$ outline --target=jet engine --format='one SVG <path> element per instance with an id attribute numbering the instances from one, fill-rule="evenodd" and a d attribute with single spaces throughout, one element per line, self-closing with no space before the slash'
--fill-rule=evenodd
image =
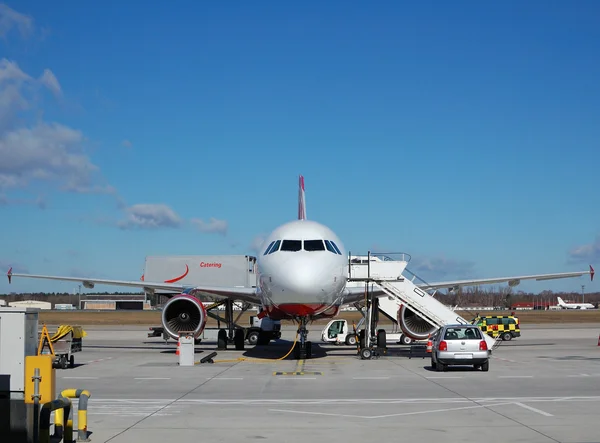
<path id="1" fill-rule="evenodd" d="M 437 330 L 437 328 L 418 315 L 405 305 L 402 305 L 398 314 L 398 322 L 404 334 L 415 340 L 424 340 L 426 339 Z"/>
<path id="2" fill-rule="evenodd" d="M 205 327 L 207 318 L 206 310 L 202 302 L 195 297 L 187 294 L 180 294 L 171 298 L 164 306 L 162 312 L 162 324 L 166 333 L 173 339 L 179 339 L 179 332 L 191 332 L 196 339 L 203 331 Z"/>

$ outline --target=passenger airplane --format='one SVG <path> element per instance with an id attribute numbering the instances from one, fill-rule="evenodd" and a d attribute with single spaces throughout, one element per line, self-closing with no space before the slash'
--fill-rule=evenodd
<path id="1" fill-rule="evenodd" d="M 562 307 L 564 309 L 595 309 L 598 307 L 590 303 L 565 303 L 561 297 L 557 297 L 558 301 L 558 305 Z"/>
<path id="2" fill-rule="evenodd" d="M 348 275 L 348 259 L 344 245 L 338 236 L 327 226 L 307 219 L 305 196 L 304 177 L 299 176 L 298 219 L 279 226 L 267 237 L 257 258 L 257 288 L 235 287 L 218 287 L 201 285 L 190 287 L 176 283 L 141 281 L 129 281 L 22 274 L 12 273 L 12 267 L 8 272 L 9 283 L 12 277 L 22 277 L 81 282 L 85 287 L 90 288 L 97 284 L 144 288 L 145 292 L 164 291 L 178 291 L 165 305 L 162 312 L 162 323 L 165 330 L 172 338 L 178 339 L 178 331 L 193 331 L 197 338 L 205 327 L 207 315 L 204 306 L 197 297 L 227 298 L 249 302 L 262 307 L 266 314 L 273 319 L 291 319 L 298 323 L 299 343 L 294 356 L 298 359 L 311 357 L 311 343 L 307 341 L 307 324 L 315 319 L 336 317 L 342 305 L 354 303 L 364 299 L 364 287 L 347 285 Z M 511 285 L 518 284 L 520 280 L 543 280 L 574 277 L 590 274 L 593 280 L 594 269 L 590 266 L 589 271 L 496 278 L 451 281 L 416 285 L 425 290 L 507 282 Z M 374 289 L 373 295 L 379 297 L 388 295 L 382 290 Z"/>

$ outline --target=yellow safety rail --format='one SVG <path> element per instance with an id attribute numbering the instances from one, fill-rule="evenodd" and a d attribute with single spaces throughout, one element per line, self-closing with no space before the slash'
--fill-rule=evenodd
<path id="1" fill-rule="evenodd" d="M 41 409 L 40 418 L 39 443 L 50 443 L 50 417 L 52 412 L 56 410 L 56 415 L 59 410 L 65 415 L 69 415 L 71 411 L 71 403 L 70 399 L 64 397 L 60 397 L 44 404 Z M 73 431 L 67 422 L 67 425 L 64 430 L 64 442 L 68 442 L 70 443 L 73 441 L 72 437 Z"/>
<path id="2" fill-rule="evenodd" d="M 78 421 L 77 425 L 78 433 L 78 437 L 77 441 L 82 441 L 89 442 L 87 427 L 87 407 L 88 401 L 91 396 L 90 391 L 79 389 L 65 389 L 60 394 L 59 398 L 66 398 L 70 399 L 75 398 L 79 398 L 78 409 Z M 53 437 L 61 439 L 64 421 L 64 417 L 62 409 L 55 412 L 55 433 Z M 69 416 L 67 422 L 67 428 L 71 428 L 71 436 L 73 427 L 72 417 Z M 72 440 L 67 440 L 65 435 L 65 442 Z"/>

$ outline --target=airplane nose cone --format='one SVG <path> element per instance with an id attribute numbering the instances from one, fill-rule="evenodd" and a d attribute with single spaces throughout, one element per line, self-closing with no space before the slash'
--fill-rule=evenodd
<path id="1" fill-rule="evenodd" d="M 288 271 L 281 282 L 282 290 L 290 295 L 302 297 L 302 299 L 309 299 L 316 302 L 320 296 L 325 296 L 326 273 L 321 269 L 312 266 L 301 269 L 292 269 Z"/>

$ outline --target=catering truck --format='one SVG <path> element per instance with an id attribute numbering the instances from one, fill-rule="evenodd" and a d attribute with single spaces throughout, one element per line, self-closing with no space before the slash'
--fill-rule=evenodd
<path id="1" fill-rule="evenodd" d="M 199 285 L 255 288 L 257 283 L 256 268 L 256 257 L 244 255 L 200 255 L 196 256 L 147 256 L 142 281 L 176 283 L 192 287 Z M 281 325 L 279 320 L 272 320 L 267 317 L 250 316 L 250 327 L 244 327 L 244 340 L 251 345 L 258 344 L 266 344 L 281 337 Z M 233 319 L 238 315 L 232 315 L 227 319 L 226 304 L 219 304 L 218 297 L 214 301 L 200 300 L 205 307 L 208 316 L 226 324 L 230 332 L 229 336 L 230 342 L 233 336 L 233 330 L 241 327 L 238 325 L 233 325 Z M 204 328 L 197 338 L 196 342 L 203 340 L 219 340 L 219 332 L 222 328 Z M 150 328 L 149 337 L 163 336 L 165 340 L 173 337 L 167 333 L 164 325 Z M 169 297 L 178 295 L 176 291 L 166 291 L 160 290 L 157 294 Z M 239 310 L 238 303 L 230 303 L 232 311 Z M 166 312 L 169 308 L 169 302 L 163 308 Z M 189 309 L 194 309 L 191 303 Z M 221 316 L 222 312 L 226 317 Z"/>
<path id="2" fill-rule="evenodd" d="M 256 257 L 244 255 L 195 255 L 193 256 L 150 256 L 146 257 L 142 280 L 155 282 L 178 283 L 184 285 L 194 286 L 200 284 L 212 286 L 223 286 L 256 287 Z"/>

